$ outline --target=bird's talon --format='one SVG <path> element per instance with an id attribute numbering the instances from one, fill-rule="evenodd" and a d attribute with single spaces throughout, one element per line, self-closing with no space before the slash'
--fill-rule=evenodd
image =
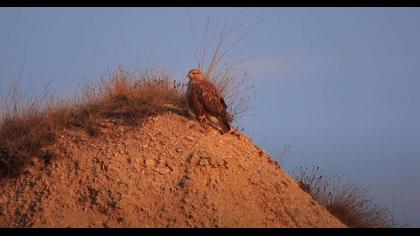
<path id="1" fill-rule="evenodd" d="M 199 117 L 199 120 L 201 124 L 205 123 L 206 122 L 206 118 L 205 115 L 203 115 Z"/>

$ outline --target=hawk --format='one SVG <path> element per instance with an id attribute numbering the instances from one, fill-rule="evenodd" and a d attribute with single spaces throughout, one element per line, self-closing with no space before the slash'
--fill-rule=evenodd
<path id="1" fill-rule="evenodd" d="M 219 93 L 216 87 L 209 81 L 205 77 L 201 70 L 197 69 L 191 69 L 188 74 L 189 81 L 187 89 L 187 99 L 189 107 L 193 112 L 202 125 L 207 122 L 207 119 L 212 120 L 212 118 L 216 118 L 218 121 L 223 133 L 229 132 L 231 129 L 230 122 L 231 124 L 232 119 L 231 115 L 227 111 L 227 106 L 223 98 Z"/>

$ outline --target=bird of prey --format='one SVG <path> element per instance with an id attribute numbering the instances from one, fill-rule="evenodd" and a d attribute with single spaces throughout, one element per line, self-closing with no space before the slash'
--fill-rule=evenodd
<path id="1" fill-rule="evenodd" d="M 201 70 L 197 69 L 191 69 L 187 75 L 189 80 L 187 91 L 187 99 L 189 107 L 193 112 L 196 117 L 202 125 L 207 124 L 207 120 L 213 121 L 215 117 L 219 123 L 217 126 L 221 129 L 223 134 L 231 130 L 230 122 L 231 124 L 232 119 L 231 115 L 227 111 L 227 106 L 223 98 L 219 93 L 216 87 L 209 81 L 205 77 Z"/>

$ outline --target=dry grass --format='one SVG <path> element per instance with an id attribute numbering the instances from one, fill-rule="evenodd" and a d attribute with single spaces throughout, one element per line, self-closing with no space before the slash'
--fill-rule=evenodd
<path id="1" fill-rule="evenodd" d="M 13 83 L 9 92 L 2 100 L 0 123 L 0 179 L 8 177 L 15 177 L 20 174 L 26 164 L 30 163 L 33 157 L 43 158 L 47 164 L 53 157 L 46 147 L 54 142 L 58 133 L 65 128 L 83 129 L 91 136 L 100 136 L 99 123 L 104 119 L 111 119 L 116 122 L 127 125 L 138 125 L 146 117 L 155 115 L 170 110 L 181 113 L 185 110 L 186 102 L 184 96 L 185 86 L 170 79 L 169 74 L 163 71 L 153 72 L 144 71 L 138 76 L 119 68 L 106 79 L 102 79 L 96 84 L 84 86 L 80 94 L 72 101 L 61 100 L 55 97 L 48 91 L 41 97 L 27 97 L 22 94 L 17 83 Z"/>
<path id="2" fill-rule="evenodd" d="M 0 179 L 19 175 L 23 167 L 30 162 L 32 157 L 40 157 L 49 162 L 52 155 L 45 147 L 53 143 L 61 129 L 68 128 L 76 128 L 85 130 L 90 136 L 100 136 L 99 125 L 102 119 L 110 119 L 123 124 L 136 125 L 145 117 L 155 115 L 168 110 L 183 112 L 187 105 L 184 97 L 185 89 L 184 85 L 171 79 L 168 73 L 161 70 L 157 71 L 143 71 L 138 75 L 119 69 L 108 77 L 95 84 L 87 84 L 82 87 L 81 94 L 71 101 L 56 98 L 48 90 L 43 97 L 27 97 L 20 93 L 17 83 L 10 89 L 10 93 L 2 100 L 0 118 Z M 240 65 L 246 59 L 238 57 L 226 62 L 226 56 L 230 50 L 257 26 L 261 21 L 238 37 L 234 37 L 235 32 L 242 26 L 236 23 L 239 14 L 232 21 L 226 22 L 216 40 L 208 40 L 209 27 L 208 23 L 202 38 L 198 62 L 198 67 L 205 71 L 208 79 L 214 83 L 224 97 L 233 120 L 239 118 L 249 109 L 249 105 L 252 94 L 252 87 L 248 86 L 248 80 L 246 73 L 238 75 Z M 211 59 L 207 64 L 207 60 L 209 54 Z M 215 42 L 214 46 L 211 42 Z"/>
<path id="3" fill-rule="evenodd" d="M 232 58 L 227 58 L 232 49 L 254 30 L 258 25 L 262 23 L 262 20 L 245 30 L 243 23 L 238 23 L 238 19 L 242 13 L 242 11 L 231 20 L 224 23 L 219 33 L 210 32 L 211 25 L 208 17 L 204 27 L 199 27 L 204 29 L 204 32 L 202 33 L 199 47 L 194 53 L 198 63 L 197 67 L 205 72 L 206 78 L 212 82 L 223 96 L 228 107 L 229 113 L 232 117 L 232 120 L 236 120 L 244 115 L 250 108 L 250 102 L 253 95 L 253 87 L 249 85 L 249 80 L 245 69 L 241 67 L 248 58 L 240 56 Z M 192 21 L 190 16 L 191 30 L 194 37 Z M 217 37 L 211 37 L 211 35 L 217 35 Z"/>
<path id="4" fill-rule="evenodd" d="M 367 190 L 359 186 L 349 182 L 343 182 L 339 175 L 334 176 L 331 178 L 327 178 L 319 173 L 319 167 L 314 166 L 310 169 L 301 167 L 299 175 L 295 177 L 298 181 L 301 188 L 312 196 L 317 201 L 326 207 L 328 211 L 339 219 L 349 227 L 358 228 L 383 228 L 392 227 L 395 223 L 388 208 L 378 206 L 372 199 L 367 196 Z"/>

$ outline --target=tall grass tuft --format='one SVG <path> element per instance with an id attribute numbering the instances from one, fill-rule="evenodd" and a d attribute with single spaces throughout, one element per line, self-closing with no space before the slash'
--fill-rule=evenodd
<path id="1" fill-rule="evenodd" d="M 250 108 L 250 102 L 253 95 L 253 88 L 249 83 L 249 79 L 243 65 L 249 58 L 240 56 L 228 58 L 229 55 L 233 48 L 254 30 L 258 25 L 262 23 L 262 19 L 254 25 L 245 30 L 243 23 L 238 23 L 238 19 L 242 13 L 242 11 L 229 21 L 225 21 L 219 32 L 210 31 L 211 26 L 209 17 L 207 19 L 201 37 L 198 49 L 194 50 L 194 54 L 198 63 L 197 67 L 205 73 L 207 79 L 212 82 L 223 96 L 233 120 L 236 120 L 245 115 Z M 191 16 L 189 16 L 193 37 L 194 33 Z"/>
<path id="2" fill-rule="evenodd" d="M 184 93 L 186 89 L 184 85 L 171 79 L 170 75 L 163 70 L 155 71 L 144 71 L 136 75 L 122 68 L 118 68 L 107 77 L 94 84 L 86 84 L 75 98 L 71 100 L 58 99 L 48 90 L 41 96 L 25 96 L 20 89 L 18 81 L 13 83 L 7 93 L 2 96 L 0 119 L 0 179 L 15 177 L 19 175 L 27 164 L 35 157 L 50 159 L 52 154 L 47 147 L 56 141 L 57 135 L 62 129 L 80 129 L 92 136 L 97 136 L 101 134 L 99 126 L 100 122 L 106 118 L 125 125 L 139 125 L 144 118 L 162 113 L 168 110 L 181 113 L 185 112 L 186 104 Z"/>
<path id="3" fill-rule="evenodd" d="M 392 227 L 395 223 L 394 219 L 391 214 L 388 208 L 379 206 L 372 198 L 368 197 L 366 189 L 360 186 L 350 182 L 344 182 L 340 176 L 336 175 L 332 177 L 327 177 L 320 174 L 319 167 L 314 166 L 310 169 L 301 167 L 300 172 L 296 177 L 301 188 L 308 193 L 318 202 L 325 207 L 329 212 L 340 220 L 349 227 L 358 228 L 383 228 Z"/>

